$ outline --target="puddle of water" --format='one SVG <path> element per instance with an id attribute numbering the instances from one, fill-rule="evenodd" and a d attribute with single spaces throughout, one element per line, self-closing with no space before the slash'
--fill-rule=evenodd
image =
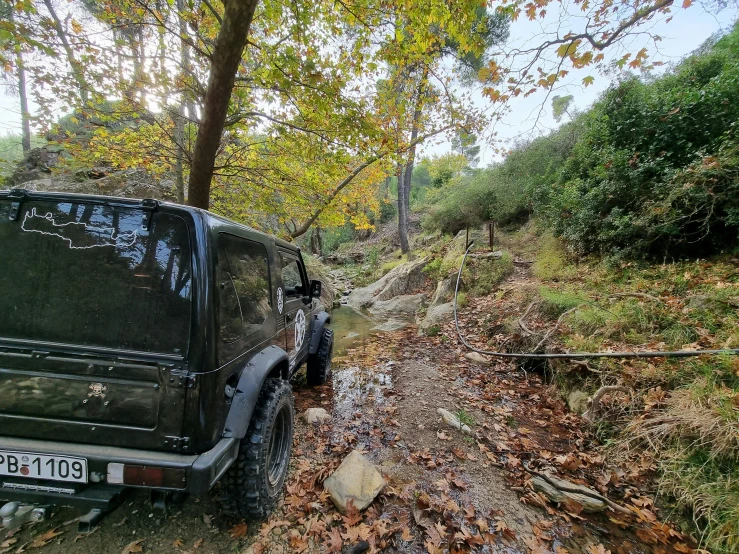
<path id="1" fill-rule="evenodd" d="M 331 323 L 330 325 L 334 332 L 334 351 L 335 355 L 341 355 L 345 353 L 347 349 L 361 342 L 373 332 L 373 328 L 377 325 L 376 321 L 348 306 L 342 306 L 339 308 L 335 308 L 331 313 Z"/>
<path id="2" fill-rule="evenodd" d="M 377 368 L 355 367 L 341 368 L 332 372 L 333 377 L 334 413 L 343 418 L 350 418 L 354 412 L 364 407 L 381 405 L 385 402 L 387 391 L 392 389 L 392 365 Z"/>
<path id="3" fill-rule="evenodd" d="M 342 366 L 340 361 L 335 361 L 332 373 L 332 396 L 334 413 L 341 418 L 350 419 L 356 411 L 380 405 L 385 402 L 387 391 L 392 388 L 392 362 L 370 367 L 358 366 Z M 334 331 L 334 357 L 339 358 L 350 348 L 360 347 L 367 342 L 370 336 L 382 332 L 377 326 L 387 323 L 372 318 L 348 306 L 342 306 L 331 311 L 331 327 Z"/>

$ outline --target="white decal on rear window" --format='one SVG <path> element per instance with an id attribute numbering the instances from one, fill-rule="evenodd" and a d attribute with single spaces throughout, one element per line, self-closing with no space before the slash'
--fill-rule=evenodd
<path id="1" fill-rule="evenodd" d="M 135 243 L 137 236 L 137 231 L 117 233 L 113 227 L 97 227 L 80 222 L 56 223 L 52 214 L 38 215 L 34 207 L 25 214 L 21 227 L 22 231 L 38 233 L 49 236 L 54 236 L 68 242 L 70 249 L 87 249 L 108 246 L 129 247 Z M 100 241 L 96 243 L 83 246 L 79 245 L 75 246 L 72 237 L 64 235 L 65 231 L 87 241 Z M 77 228 L 69 226 L 78 226 Z"/>

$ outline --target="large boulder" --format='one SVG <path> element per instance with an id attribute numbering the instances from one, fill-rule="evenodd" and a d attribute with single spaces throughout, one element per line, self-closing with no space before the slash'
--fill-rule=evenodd
<path id="1" fill-rule="evenodd" d="M 452 277 L 449 277 L 437 283 L 437 287 L 432 298 L 430 306 L 437 306 L 448 302 L 453 299 L 456 283 L 456 276 Z"/>
<path id="2" fill-rule="evenodd" d="M 376 282 L 364 287 L 355 289 L 349 297 L 348 302 L 352 307 L 360 309 L 367 308 L 378 302 L 389 300 L 399 296 L 409 294 L 425 285 L 427 277 L 423 270 L 427 263 L 426 258 L 421 260 L 406 262 L 397 266 Z"/>
<path id="3" fill-rule="evenodd" d="M 425 295 L 421 293 L 413 295 L 403 295 L 397 296 L 389 300 L 377 301 L 371 304 L 368 309 L 371 314 L 380 317 L 385 317 L 395 315 L 413 315 L 425 304 Z"/>
<path id="4" fill-rule="evenodd" d="M 328 309 L 333 307 L 337 296 L 337 292 L 330 270 L 314 256 L 303 253 L 303 256 L 309 278 L 322 281 L 322 290 L 320 300 L 323 305 Z"/>
<path id="5" fill-rule="evenodd" d="M 419 330 L 422 332 L 426 332 L 432 327 L 439 325 L 448 317 L 452 315 L 454 310 L 452 301 L 444 304 L 433 305 L 429 308 L 424 319 L 423 319 L 419 325 Z"/>
<path id="6" fill-rule="evenodd" d="M 334 473 L 324 481 L 324 488 L 329 494 L 331 499 L 341 513 L 346 513 L 350 502 L 360 511 L 369 506 L 385 485 L 385 480 L 382 475 L 363 454 L 355 450 L 348 455 Z"/>
<path id="7" fill-rule="evenodd" d="M 155 180 L 146 171 L 139 169 L 117 171 L 98 179 L 89 179 L 81 181 L 70 175 L 56 175 L 23 183 L 22 188 L 35 191 L 66 192 L 132 198 L 152 198 L 160 200 L 175 201 L 176 197 L 174 182 L 170 180 Z"/>

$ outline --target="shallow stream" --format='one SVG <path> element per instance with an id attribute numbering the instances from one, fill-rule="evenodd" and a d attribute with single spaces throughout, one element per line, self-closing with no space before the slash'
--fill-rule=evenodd
<path id="1" fill-rule="evenodd" d="M 373 330 L 378 324 L 378 322 L 356 310 L 348 306 L 344 305 L 331 311 L 331 322 L 330 326 L 334 332 L 334 351 L 335 355 L 342 355 L 351 347 L 364 342 L 369 335 L 378 331 Z"/>

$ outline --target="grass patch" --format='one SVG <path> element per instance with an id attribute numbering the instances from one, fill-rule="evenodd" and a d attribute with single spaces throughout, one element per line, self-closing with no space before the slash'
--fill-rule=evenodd
<path id="1" fill-rule="evenodd" d="M 472 296 L 484 296 L 492 293 L 505 278 L 513 272 L 514 268 L 512 256 L 505 251 L 500 259 L 474 259 L 468 262 L 468 265 L 463 276 L 463 281 L 469 282 L 468 289 Z"/>
<path id="2" fill-rule="evenodd" d="M 557 281 L 560 280 L 570 280 L 577 277 L 577 267 L 568 261 L 565 250 L 560 241 L 548 234 L 539 239 L 541 246 L 540 250 L 537 252 L 535 261 L 532 268 L 535 276 L 540 279 Z"/>
<path id="3" fill-rule="evenodd" d="M 439 325 L 431 325 L 425 332 L 426 336 L 430 337 L 434 337 L 438 336 L 441 332 L 441 329 Z"/>
<path id="4" fill-rule="evenodd" d="M 673 497 L 677 508 L 690 511 L 693 515 L 693 524 L 699 531 L 698 539 L 702 547 L 709 549 L 713 554 L 733 554 L 739 551 L 739 470 L 734 461 L 718 460 L 705 450 L 697 450 L 687 455 L 677 448 L 667 451 L 659 465 L 661 475 L 661 487 L 664 492 Z"/>
<path id="5" fill-rule="evenodd" d="M 544 314 L 550 317 L 556 318 L 566 311 L 579 305 L 587 301 L 587 297 L 582 292 L 571 292 L 563 290 L 557 290 L 546 287 L 540 287 L 539 292 L 541 299 L 540 311 Z"/>
<path id="6" fill-rule="evenodd" d="M 470 427 L 474 425 L 474 420 L 471 415 L 467 413 L 463 408 L 454 413 L 459 420 L 463 424 L 470 426 Z"/>
<path id="7" fill-rule="evenodd" d="M 442 262 L 443 262 L 441 258 L 434 258 L 427 263 L 423 270 L 428 276 L 431 279 L 435 281 L 440 281 L 445 277 L 442 273 Z"/>
<path id="8" fill-rule="evenodd" d="M 402 264 L 406 262 L 405 256 L 403 258 L 386 262 L 381 265 L 380 270 L 381 276 L 384 276 L 397 267 Z"/>

